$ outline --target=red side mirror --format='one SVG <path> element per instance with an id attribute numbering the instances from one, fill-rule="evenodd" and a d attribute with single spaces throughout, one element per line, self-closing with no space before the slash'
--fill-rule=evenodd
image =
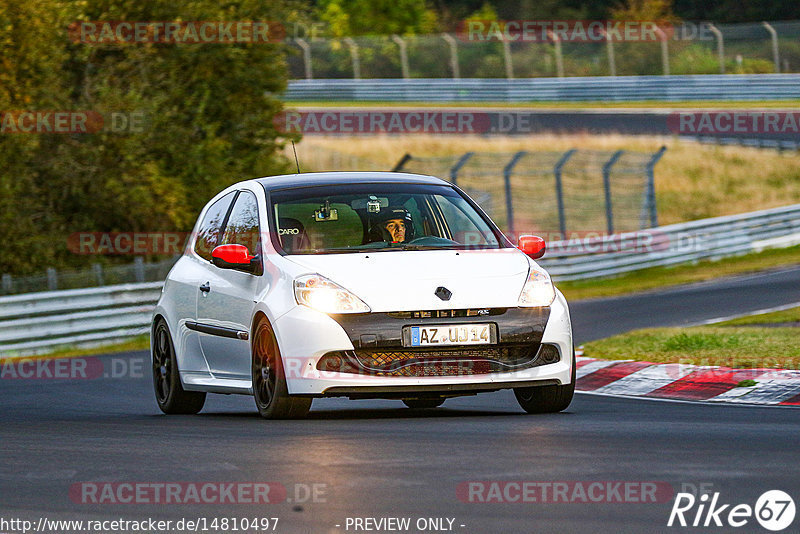
<path id="1" fill-rule="evenodd" d="M 527 255 L 533 259 L 541 258 L 545 253 L 546 248 L 544 239 L 540 237 L 531 235 L 524 235 L 519 237 L 518 244 L 518 248 Z"/>
<path id="2" fill-rule="evenodd" d="M 248 272 L 254 272 L 258 264 L 253 260 L 257 260 L 256 256 L 251 255 L 246 246 L 237 244 L 229 244 L 225 245 L 221 245 L 213 249 L 212 254 L 212 262 L 218 267 L 224 269 L 237 269 L 244 270 Z"/>

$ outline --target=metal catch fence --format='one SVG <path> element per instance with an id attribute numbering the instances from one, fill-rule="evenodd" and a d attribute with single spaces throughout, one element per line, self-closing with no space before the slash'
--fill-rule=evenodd
<path id="1" fill-rule="evenodd" d="M 164 280 L 177 259 L 175 258 L 153 263 L 144 262 L 141 257 L 137 257 L 134 262 L 129 264 L 105 266 L 96 264 L 87 269 L 59 270 L 55 268 L 48 268 L 45 274 L 28 276 L 13 276 L 9 274 L 3 274 L 0 278 L 0 295 L 10 295 L 36 292 L 108 286 L 122 284 L 138 283 Z"/>
<path id="2" fill-rule="evenodd" d="M 537 152 L 495 153 L 469 152 L 455 156 L 419 158 L 407 153 L 392 170 L 433 175 L 447 179 L 463 189 L 509 234 L 526 233 L 544 233 L 554 240 L 566 239 L 571 233 L 592 233 L 609 234 L 653 227 L 658 225 L 654 185 L 654 168 L 667 148 L 663 147 L 653 154 L 619 150 L 615 152 L 571 149 L 565 152 Z"/>
<path id="3" fill-rule="evenodd" d="M 736 73 L 740 74 L 800 72 L 800 20 L 735 24 L 715 24 L 708 22 L 686 22 L 667 26 L 656 41 L 619 41 L 612 38 L 589 42 L 566 42 L 551 32 L 543 41 L 507 40 L 502 42 L 496 38 L 473 39 L 467 34 L 444 34 L 405 36 L 396 35 L 350 37 L 341 39 L 296 37 L 287 40 L 289 69 L 292 79 L 468 78 L 508 78 L 591 76 L 613 76 Z"/>

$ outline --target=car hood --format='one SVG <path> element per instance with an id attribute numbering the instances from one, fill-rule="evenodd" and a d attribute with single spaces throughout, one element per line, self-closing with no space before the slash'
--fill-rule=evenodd
<path id="1" fill-rule="evenodd" d="M 309 255 L 293 255 L 286 258 L 309 271 L 326 277 L 352 292 L 368 304 L 373 312 L 502 307 L 515 307 L 529 270 L 529 259 L 516 248 L 469 251 L 458 250 L 397 251 L 365 253 Z M 453 293 L 449 301 L 444 301 L 434 294 L 441 285 Z"/>

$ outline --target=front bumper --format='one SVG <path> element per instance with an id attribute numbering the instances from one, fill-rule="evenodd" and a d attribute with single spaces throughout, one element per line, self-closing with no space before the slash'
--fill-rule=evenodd
<path id="1" fill-rule="evenodd" d="M 293 395 L 371 397 L 406 396 L 417 393 L 467 394 L 516 387 L 569 383 L 572 361 L 572 338 L 568 307 L 562 295 L 558 293 L 550 308 L 512 308 L 492 310 L 469 316 L 425 316 L 415 312 L 329 316 L 300 305 L 279 318 L 274 326 L 281 351 L 289 393 Z M 403 347 L 403 327 L 411 325 L 455 324 L 469 322 L 496 323 L 498 345 L 484 346 L 493 349 L 515 347 L 517 355 L 529 351 L 528 364 L 519 359 L 516 366 L 472 367 L 464 361 L 480 347 L 442 347 L 433 355 L 425 353 L 431 351 Z M 423 372 L 409 372 L 414 362 L 396 363 L 390 370 L 406 370 L 401 372 L 373 372 L 362 369 L 346 369 L 352 372 L 331 371 L 319 364 L 322 358 L 335 352 L 356 356 L 412 352 L 425 358 L 439 355 L 467 372 L 442 372 L 442 362 L 424 368 Z M 543 343 L 556 348 L 561 358 L 554 363 L 547 363 L 535 358 Z"/>

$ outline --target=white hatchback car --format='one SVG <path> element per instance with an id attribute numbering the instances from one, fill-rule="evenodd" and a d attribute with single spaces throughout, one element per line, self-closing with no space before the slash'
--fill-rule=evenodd
<path id="1" fill-rule="evenodd" d="M 168 275 L 153 317 L 151 349 L 155 395 L 164 413 L 198 413 L 208 393 L 253 395 L 260 414 L 268 418 L 302 417 L 309 411 L 313 397 L 398 398 L 411 408 L 434 408 L 447 398 L 512 388 L 522 408 L 531 413 L 562 411 L 570 404 L 574 393 L 575 360 L 568 306 L 562 294 L 554 287 L 548 274 L 532 260 L 544 254 L 544 240 L 524 235 L 516 247 L 463 191 L 443 180 L 429 176 L 383 172 L 331 172 L 269 177 L 237 183 L 215 196 L 202 211 L 185 252 Z"/>

